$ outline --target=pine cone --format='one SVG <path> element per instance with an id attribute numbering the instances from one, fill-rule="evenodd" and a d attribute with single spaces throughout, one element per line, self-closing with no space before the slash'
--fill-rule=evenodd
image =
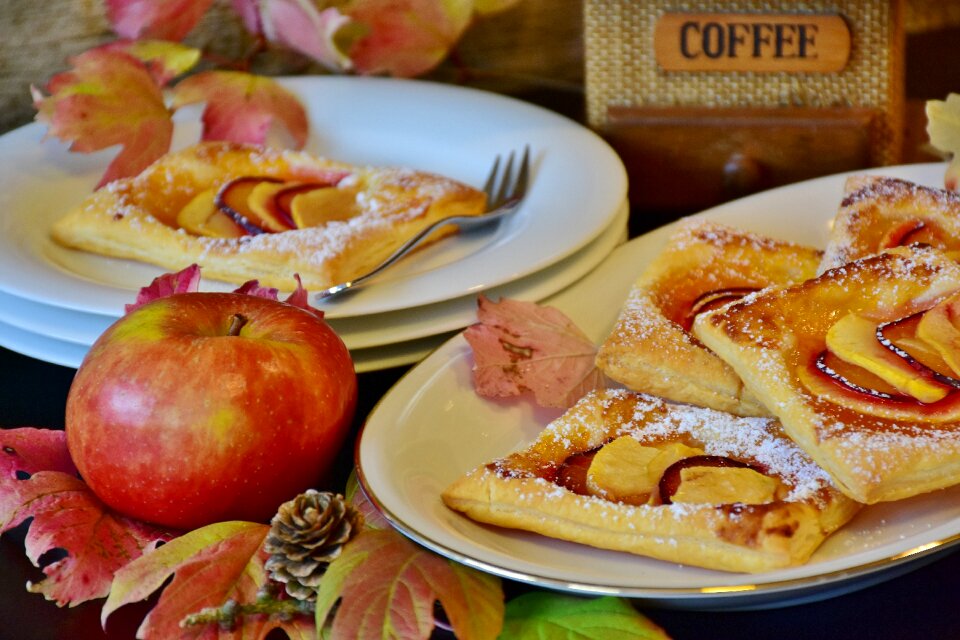
<path id="1" fill-rule="evenodd" d="M 302 600 L 313 600 L 316 596 L 316 589 L 327 565 L 341 553 L 343 545 L 358 531 L 363 521 L 361 514 L 348 504 L 341 495 L 311 489 L 281 506 L 271 522 L 271 528 L 263 546 L 270 556 L 264 565 L 273 580 L 285 583 L 286 592 L 292 597 Z"/>

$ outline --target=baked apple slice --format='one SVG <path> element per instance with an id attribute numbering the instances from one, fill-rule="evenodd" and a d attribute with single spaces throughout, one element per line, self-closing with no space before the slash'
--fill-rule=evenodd
<path id="1" fill-rule="evenodd" d="M 235 238 L 251 234 L 246 229 L 238 224 L 233 218 L 215 204 L 217 189 L 209 189 L 200 192 L 186 205 L 180 211 L 177 216 L 177 224 L 192 235 L 224 238 Z"/>
<path id="2" fill-rule="evenodd" d="M 248 194 L 247 207 L 252 218 L 261 222 L 264 230 L 274 232 L 280 232 L 294 229 L 295 225 L 287 212 L 278 206 L 276 196 L 281 192 L 299 186 L 295 184 L 292 188 L 290 183 L 269 180 L 260 180 Z"/>
<path id="3" fill-rule="evenodd" d="M 707 312 L 739 299 L 746 295 L 758 291 L 758 287 L 731 287 L 707 291 L 699 295 L 691 304 L 689 309 L 685 315 L 681 324 L 685 330 L 689 331 L 697 315 Z"/>
<path id="4" fill-rule="evenodd" d="M 601 496 L 607 499 L 628 504 L 646 504 L 656 487 L 656 480 L 649 477 L 647 470 L 651 462 L 660 452 L 659 448 L 643 445 L 632 436 L 621 436 L 602 446 L 593 457 L 586 474 L 586 486 L 590 494 Z"/>
<path id="5" fill-rule="evenodd" d="M 328 186 L 318 186 L 310 189 L 301 189 L 292 194 L 289 205 L 290 215 L 296 227 L 301 228 L 319 226 L 335 221 L 349 220 L 360 213 L 360 207 L 357 201 L 358 189 L 346 187 Z"/>
<path id="6" fill-rule="evenodd" d="M 935 349 L 956 375 L 960 375 L 960 331 L 957 327 L 956 320 L 960 311 L 960 296 L 954 296 L 936 305 L 924 314 L 916 329 L 917 336 Z"/>
<path id="7" fill-rule="evenodd" d="M 935 372 L 890 343 L 884 344 L 877 338 L 882 337 L 882 325 L 879 329 L 877 323 L 855 313 L 849 313 L 831 326 L 826 335 L 827 349 L 846 362 L 862 367 L 886 382 L 902 393 L 911 396 L 924 403 L 937 402 L 947 396 L 955 388 L 940 379 Z"/>
<path id="8" fill-rule="evenodd" d="M 905 246 L 917 242 L 923 242 L 940 247 L 941 238 L 935 225 L 919 218 L 906 220 L 893 227 L 884 235 L 879 244 L 879 249 L 887 249 L 900 246 Z"/>
<path id="9" fill-rule="evenodd" d="M 215 202 L 218 207 L 252 235 L 256 235 L 267 232 L 276 232 L 286 230 L 282 227 L 271 216 L 263 217 L 250 206 L 251 195 L 262 182 L 277 183 L 282 182 L 274 178 L 243 176 L 226 182 L 216 193 Z"/>
<path id="10" fill-rule="evenodd" d="M 893 420 L 923 421 L 933 423 L 942 423 L 960 420 L 960 392 L 954 391 L 935 402 L 924 403 L 911 396 L 886 385 L 883 380 L 864 370 L 841 360 L 827 350 L 812 354 L 797 367 L 797 375 L 801 384 L 818 399 L 845 408 L 865 414 Z"/>
<path id="11" fill-rule="evenodd" d="M 659 484 L 659 495 L 663 504 L 682 503 L 719 504 L 766 504 L 775 501 L 781 483 L 743 462 L 729 457 L 716 455 L 698 455 L 679 460 L 665 470 Z"/>

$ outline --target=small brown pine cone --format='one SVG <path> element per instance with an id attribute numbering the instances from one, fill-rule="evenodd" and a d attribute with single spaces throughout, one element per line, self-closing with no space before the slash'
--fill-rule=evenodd
<path id="1" fill-rule="evenodd" d="M 327 565 L 341 553 L 343 546 L 361 527 L 363 520 L 361 514 L 348 504 L 342 495 L 310 489 L 281 506 L 271 522 L 271 528 L 263 546 L 270 555 L 264 566 L 272 579 L 285 583 L 285 589 L 290 596 L 302 600 L 313 600 L 316 596 L 316 589 Z"/>

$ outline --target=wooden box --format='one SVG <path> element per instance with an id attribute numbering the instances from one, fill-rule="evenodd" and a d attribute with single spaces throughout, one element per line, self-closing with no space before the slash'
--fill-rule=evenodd
<path id="1" fill-rule="evenodd" d="M 622 155 L 630 176 L 630 197 L 635 209 L 688 212 L 771 187 L 830 173 L 900 162 L 902 152 L 904 109 L 903 1 L 897 0 L 766 2 L 754 0 L 719 2 L 584 0 L 585 70 L 587 121 Z"/>

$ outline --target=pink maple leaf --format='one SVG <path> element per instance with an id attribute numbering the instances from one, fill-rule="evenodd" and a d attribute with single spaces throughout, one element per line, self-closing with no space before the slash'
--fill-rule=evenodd
<path id="1" fill-rule="evenodd" d="M 180 293 L 196 292 L 199 288 L 200 278 L 200 267 L 195 263 L 178 272 L 164 274 L 154 279 L 150 285 L 141 288 L 134 303 L 125 305 L 125 312 L 129 313 L 135 309 L 151 301 Z"/>
<path id="2" fill-rule="evenodd" d="M 144 63 L 132 56 L 114 49 L 96 48 L 70 59 L 73 69 L 54 75 L 46 86 L 48 97 L 32 86 L 38 120 L 48 122 L 50 134 L 71 143 L 71 151 L 94 152 L 117 145 L 122 148 L 108 167 L 98 187 L 118 178 L 135 175 L 169 150 L 173 132 L 173 124 L 160 88 Z"/>
<path id="3" fill-rule="evenodd" d="M 78 474 L 65 444 L 65 433 L 60 430 L 45 429 L 28 427 L 23 428 L 4 430 L 0 433 L 0 479 L 18 480 L 18 474 L 31 474 L 44 470 L 59 471 L 70 474 Z"/>
<path id="4" fill-rule="evenodd" d="M 190 293 L 198 291 L 201 277 L 200 268 L 198 264 L 193 264 L 178 272 L 164 274 L 154 279 L 150 285 L 141 288 L 134 303 L 125 306 L 125 312 L 129 313 L 135 309 L 149 302 L 172 295 L 183 293 Z M 325 316 L 322 310 L 312 307 L 309 303 L 309 294 L 303 286 L 299 274 L 293 274 L 297 285 L 295 289 L 284 302 L 312 313 L 321 319 Z M 277 288 L 261 286 L 258 280 L 251 280 L 244 283 L 232 293 L 248 295 L 279 301 L 279 292 Z"/>
<path id="5" fill-rule="evenodd" d="M 338 35 L 344 28 L 352 23 L 351 18 L 335 7 L 329 7 L 321 10 L 312 0 L 267 0 L 260 4 L 259 24 L 266 38 L 310 57 L 332 70 L 347 70 L 351 68 L 351 61 L 344 51 L 338 45 Z"/>
<path id="6" fill-rule="evenodd" d="M 262 35 L 263 30 L 259 6 L 261 0 L 231 0 L 231 5 L 235 13 L 239 15 L 247 31 L 254 35 Z"/>
<path id="7" fill-rule="evenodd" d="M 439 3 L 435 0 L 354 0 L 346 11 L 351 18 L 367 29 L 367 33 L 355 41 L 349 50 L 349 54 L 358 72 L 365 74 L 387 73 L 399 77 L 414 77 L 430 71 L 443 60 L 471 23 L 474 7 L 473 0 L 457 0 Z"/>
<path id="8" fill-rule="evenodd" d="M 39 568 L 41 556 L 54 549 L 61 549 L 67 555 L 43 567 L 45 579 L 27 587 L 60 605 L 72 605 L 107 596 L 115 571 L 161 542 L 174 537 L 172 533 L 110 512 L 77 475 L 68 453 L 63 432 L 29 428 L 0 431 L 0 535 L 33 517 L 25 538 L 26 555 Z"/>
<path id="9" fill-rule="evenodd" d="M 481 295 L 478 300 L 478 323 L 468 327 L 464 334 L 474 353 L 474 381 L 476 392 L 485 397 L 508 397 L 518 395 L 527 390 L 533 392 L 536 402 L 545 407 L 569 407 L 588 391 L 603 386 L 605 379 L 594 363 L 596 348 L 590 339 L 565 315 L 557 309 L 528 302 L 506 299 L 495 303 Z"/>
<path id="10" fill-rule="evenodd" d="M 201 57 L 201 50 L 175 42 L 154 40 L 128 40 L 124 39 L 102 45 L 92 50 L 118 51 L 133 56 L 144 63 L 158 85 L 165 86 L 176 77 L 185 73 L 194 67 L 199 61 Z"/>
<path id="11" fill-rule="evenodd" d="M 297 98 L 272 78 L 234 71 L 205 71 L 186 78 L 175 85 L 172 105 L 174 109 L 193 103 L 206 103 L 202 118 L 203 128 L 202 139 L 257 144 L 264 144 L 273 124 L 282 124 L 296 148 L 302 148 L 306 141 L 308 126 L 306 112 Z"/>
<path id="12" fill-rule="evenodd" d="M 212 4 L 214 0 L 106 0 L 107 17 L 116 33 L 122 37 L 131 39 L 150 38 L 179 41 L 183 39 L 197 24 Z"/>

